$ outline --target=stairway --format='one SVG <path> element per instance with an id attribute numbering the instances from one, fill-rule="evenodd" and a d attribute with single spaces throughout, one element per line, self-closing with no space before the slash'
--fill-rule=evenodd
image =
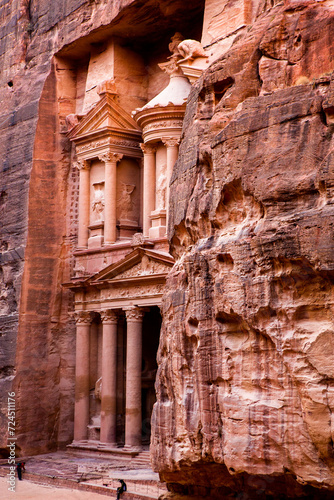
<path id="1" fill-rule="evenodd" d="M 134 466 L 142 467 L 147 466 L 145 467 L 149 468 L 151 467 L 150 462 L 150 452 L 147 450 L 141 452 L 137 455 L 131 460 L 131 467 Z"/>

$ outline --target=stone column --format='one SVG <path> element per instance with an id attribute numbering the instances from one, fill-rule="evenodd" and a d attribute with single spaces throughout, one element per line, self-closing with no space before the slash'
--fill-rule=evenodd
<path id="1" fill-rule="evenodd" d="M 104 220 L 104 246 L 115 242 L 117 238 L 117 230 L 116 225 L 117 219 L 116 215 L 117 205 L 117 194 L 116 190 L 117 186 L 117 163 L 123 158 L 122 154 L 109 152 L 98 156 L 100 160 L 105 163 L 105 197 Z"/>
<path id="2" fill-rule="evenodd" d="M 88 240 L 90 209 L 90 165 L 88 161 L 80 160 L 75 164 L 80 171 L 79 186 L 79 195 L 78 218 L 78 248 L 87 248 Z"/>
<path id="3" fill-rule="evenodd" d="M 74 424 L 74 441 L 87 440 L 87 427 L 89 423 L 89 345 L 90 327 L 92 319 L 91 314 L 86 311 L 80 311 L 75 313 L 76 327 L 76 364 L 75 387 L 75 401 Z"/>
<path id="4" fill-rule="evenodd" d="M 139 451 L 141 447 L 142 423 L 141 396 L 141 382 L 142 360 L 142 323 L 144 311 L 136 307 L 130 307 L 125 309 L 127 324 L 127 344 L 126 367 L 126 411 L 125 434 L 125 449 Z"/>
<path id="5" fill-rule="evenodd" d="M 175 164 L 178 157 L 179 145 L 179 138 L 167 138 L 162 141 L 166 147 L 167 151 L 167 161 L 166 184 L 166 188 L 167 186 L 166 193 L 166 226 L 168 229 L 169 215 L 169 204 L 170 188 L 169 186 L 173 168 Z"/>
<path id="6" fill-rule="evenodd" d="M 103 326 L 102 341 L 102 384 L 101 407 L 101 420 L 100 439 L 101 443 L 105 443 L 116 447 L 116 419 L 117 415 L 116 410 L 117 372 L 117 323 L 118 319 L 116 311 L 110 310 L 100 312 Z"/>
<path id="7" fill-rule="evenodd" d="M 151 213 L 155 208 L 156 175 L 156 161 L 155 156 L 156 148 L 151 145 L 141 143 L 140 145 L 144 155 L 143 197 L 143 233 L 145 237 L 149 237 L 149 230 L 151 222 L 149 216 L 150 218 Z"/>

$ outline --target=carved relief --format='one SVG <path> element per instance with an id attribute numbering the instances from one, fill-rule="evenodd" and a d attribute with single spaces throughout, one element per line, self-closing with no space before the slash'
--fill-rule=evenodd
<path id="1" fill-rule="evenodd" d="M 96 141 L 85 145 L 79 146 L 76 147 L 76 149 L 77 153 L 81 153 L 91 151 L 98 148 L 102 146 L 110 145 L 114 145 L 127 147 L 132 148 L 138 148 L 138 143 L 134 141 L 122 140 L 117 140 L 110 138 L 108 138 L 108 139 Z"/>
<path id="2" fill-rule="evenodd" d="M 74 318 L 77 325 L 84 324 L 88 325 L 91 324 L 92 320 L 92 315 L 90 312 L 86 311 L 77 311 L 73 313 Z"/>
<path id="3" fill-rule="evenodd" d="M 144 244 L 145 240 L 145 238 L 143 234 L 141 233 L 135 233 L 132 238 L 131 242 L 131 246 L 135 247 L 136 246 L 140 246 Z"/>
<path id="4" fill-rule="evenodd" d="M 141 276 L 145 275 L 164 274 L 169 272 L 170 268 L 163 264 L 150 259 L 145 255 L 144 255 L 141 262 L 132 267 L 124 272 L 117 275 L 117 279 L 121 279 L 125 278 Z"/>
<path id="5" fill-rule="evenodd" d="M 96 399 L 101 400 L 102 392 L 102 377 L 101 377 L 96 381 L 95 386 L 94 392 L 95 396 Z"/>
<path id="6" fill-rule="evenodd" d="M 124 309 L 125 311 L 127 321 L 136 322 L 141 322 L 145 311 L 140 308 L 136 307 L 132 307 L 130 308 L 126 308 Z"/>
<path id="7" fill-rule="evenodd" d="M 120 213 L 120 219 L 131 220 L 136 219 L 134 212 L 134 203 L 132 195 L 136 187 L 135 185 L 131 184 L 126 184 L 122 182 L 122 187 L 121 196 L 118 201 L 118 206 Z"/>
<path id="8" fill-rule="evenodd" d="M 175 128 L 182 130 L 183 121 L 181 118 L 180 120 L 166 121 L 168 120 L 160 121 L 156 121 L 152 123 L 145 125 L 143 131 L 146 132 L 152 130 L 158 129 Z"/>
<path id="9" fill-rule="evenodd" d="M 113 162 L 117 163 L 123 158 L 123 154 L 116 153 L 114 152 L 108 152 L 100 155 L 98 156 L 99 160 L 105 163 L 108 162 Z"/>
<path id="10" fill-rule="evenodd" d="M 110 299 L 110 300 L 117 299 L 128 299 L 140 297 L 147 297 L 159 295 L 163 295 L 164 284 L 158 284 L 154 285 L 146 285 L 130 287 L 126 289 L 113 288 L 107 289 L 101 291 L 102 298 L 103 300 Z"/>
<path id="11" fill-rule="evenodd" d="M 171 147 L 175 147 L 179 145 L 180 141 L 180 138 L 175 138 L 169 137 L 171 138 L 164 138 L 162 142 L 167 148 Z"/>
<path id="12" fill-rule="evenodd" d="M 93 215 L 94 221 L 102 221 L 103 219 L 103 215 L 105 203 L 104 194 L 104 183 L 102 182 L 100 183 L 96 183 L 93 185 L 94 189 L 94 201 L 93 199 L 92 205 Z"/>
<path id="13" fill-rule="evenodd" d="M 79 159 L 75 162 L 73 162 L 73 166 L 79 170 L 88 170 L 90 167 L 90 162 L 86 160 L 80 159 L 79 161 Z"/>
<path id="14" fill-rule="evenodd" d="M 167 180 L 166 176 L 164 172 L 166 171 L 167 167 L 166 165 L 163 165 L 161 170 L 162 170 L 157 180 L 156 185 L 156 203 L 157 209 L 165 209 L 166 207 L 166 198 Z"/>
<path id="15" fill-rule="evenodd" d="M 157 150 L 156 146 L 151 145 L 149 144 L 141 143 L 140 146 L 144 154 L 155 154 Z M 153 128 L 155 128 L 154 126 Z"/>
<path id="16" fill-rule="evenodd" d="M 101 320 L 103 324 L 117 324 L 118 318 L 118 312 L 112 309 L 107 309 L 109 310 L 101 311 L 100 314 Z"/>
<path id="17" fill-rule="evenodd" d="M 192 39 L 188 39 L 180 42 L 177 48 L 178 52 L 183 58 L 177 62 L 180 63 L 184 62 L 188 60 L 192 60 L 198 57 L 207 57 L 207 56 L 200 42 Z"/>

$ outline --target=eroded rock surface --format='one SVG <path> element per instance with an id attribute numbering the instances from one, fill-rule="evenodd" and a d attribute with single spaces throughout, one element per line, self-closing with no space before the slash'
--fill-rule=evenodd
<path id="1" fill-rule="evenodd" d="M 332 2 L 286 1 L 275 6 L 268 2 L 254 24 L 236 40 L 228 54 L 210 68 L 193 90 L 189 99 L 180 156 L 171 182 L 172 210 L 169 233 L 176 264 L 168 280 L 163 309 L 163 328 L 158 357 L 157 402 L 154 409 L 152 455 L 156 469 L 169 484 L 169 498 L 234 498 L 234 492 L 243 490 L 244 498 L 331 498 L 334 490 L 334 379 L 333 306 L 334 272 L 333 233 L 334 144 L 332 119 L 334 91 L 334 49 L 331 40 L 334 30 L 334 7 Z"/>

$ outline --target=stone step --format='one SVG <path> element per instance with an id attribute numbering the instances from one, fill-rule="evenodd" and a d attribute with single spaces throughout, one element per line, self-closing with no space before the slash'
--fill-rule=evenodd
<path id="1" fill-rule="evenodd" d="M 144 465 L 150 466 L 150 452 L 148 451 L 142 451 L 135 457 L 131 460 L 131 466 Z"/>

